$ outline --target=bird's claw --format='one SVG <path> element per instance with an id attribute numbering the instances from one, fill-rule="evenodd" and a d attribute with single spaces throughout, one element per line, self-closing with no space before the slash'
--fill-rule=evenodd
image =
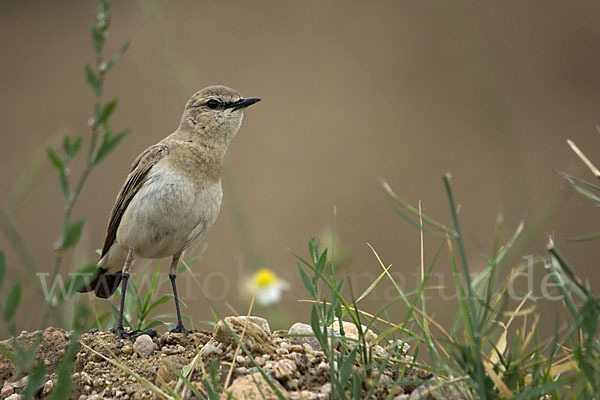
<path id="1" fill-rule="evenodd" d="M 134 330 L 130 332 L 126 331 L 121 327 L 111 329 L 111 332 L 116 334 L 119 338 L 134 341 L 141 335 L 147 335 L 153 338 L 157 336 L 157 332 L 153 329 L 149 329 L 145 331 L 138 330 Z"/>
<path id="2" fill-rule="evenodd" d="M 192 334 L 193 332 L 193 330 L 189 330 L 184 327 L 183 324 L 179 324 L 173 329 L 169 331 L 172 333 L 184 333 L 185 335 Z"/>

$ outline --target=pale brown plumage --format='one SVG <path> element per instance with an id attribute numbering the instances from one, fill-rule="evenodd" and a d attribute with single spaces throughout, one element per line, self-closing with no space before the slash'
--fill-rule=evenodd
<path id="1" fill-rule="evenodd" d="M 121 336 L 125 335 L 122 325 L 123 299 L 130 268 L 136 258 L 160 258 L 172 255 L 170 276 L 175 296 L 178 318 L 177 331 L 185 331 L 181 322 L 175 282 L 176 268 L 185 251 L 194 246 L 215 220 L 220 208 L 222 193 L 220 177 L 224 155 L 231 140 L 236 134 L 241 124 L 244 109 L 260 100 L 255 98 L 243 99 L 237 91 L 223 86 L 212 86 L 195 93 L 187 103 L 178 129 L 155 145 L 149 147 L 136 158 L 111 212 L 96 279 L 81 291 L 94 291 L 98 297 L 108 298 L 116 289 L 123 278 L 122 302 L 118 331 Z"/>

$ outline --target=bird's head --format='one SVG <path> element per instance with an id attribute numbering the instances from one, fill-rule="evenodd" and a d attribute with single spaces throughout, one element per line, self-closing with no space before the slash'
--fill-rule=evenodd
<path id="1" fill-rule="evenodd" d="M 186 104 L 179 129 L 189 130 L 202 137 L 213 141 L 222 142 L 226 144 L 234 137 L 241 125 L 245 108 L 261 100 L 257 98 L 243 98 L 236 90 L 223 86 L 218 85 L 205 88 L 195 93 Z"/>

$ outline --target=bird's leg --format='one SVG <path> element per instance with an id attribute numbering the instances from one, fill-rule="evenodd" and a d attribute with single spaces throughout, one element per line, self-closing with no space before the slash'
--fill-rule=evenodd
<path id="1" fill-rule="evenodd" d="M 122 272 L 122 281 L 121 292 L 120 309 L 117 328 L 110 331 L 117 334 L 120 338 L 124 339 L 128 339 L 132 340 L 135 339 L 135 334 L 126 332 L 123 326 L 123 316 L 127 284 L 129 277 L 130 273 L 129 272 L 131 264 L 133 260 L 133 249 L 130 248 L 128 252 L 124 266 Z"/>
<path id="2" fill-rule="evenodd" d="M 173 257 L 169 276 L 172 286 L 177 315 L 178 320 L 177 325 L 171 332 L 178 333 L 183 333 L 188 334 L 193 332 L 186 329 L 183 324 L 181 316 L 179 302 L 176 285 L 176 277 L 177 267 L 182 256 L 182 252 L 177 252 Z"/>

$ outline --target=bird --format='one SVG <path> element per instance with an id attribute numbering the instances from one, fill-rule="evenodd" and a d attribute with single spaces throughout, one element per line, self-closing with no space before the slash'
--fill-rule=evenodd
<path id="1" fill-rule="evenodd" d="M 189 334 L 182 321 L 176 285 L 176 274 L 178 265 L 187 252 L 197 244 L 215 221 L 219 212 L 223 196 L 221 179 L 224 157 L 231 140 L 235 137 L 241 125 L 245 109 L 261 100 L 254 97 L 244 98 L 235 90 L 219 84 L 199 90 L 186 103 L 178 128 L 171 134 L 143 151 L 133 162 L 131 170 L 118 194 L 109 219 L 105 240 L 95 274 L 79 292 L 94 292 L 98 298 L 109 298 L 121 283 L 121 294 L 119 316 L 115 332 L 119 337 L 133 339 L 139 331 L 127 332 L 123 326 L 123 316 L 127 284 L 134 261 L 138 259 L 157 259 L 172 256 L 169 273 L 177 315 L 177 325 L 170 331 Z"/>

